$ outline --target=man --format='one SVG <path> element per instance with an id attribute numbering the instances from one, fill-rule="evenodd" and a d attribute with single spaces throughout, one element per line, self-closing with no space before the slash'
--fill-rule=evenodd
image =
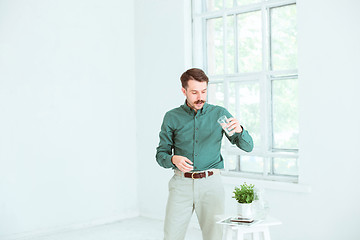
<path id="1" fill-rule="evenodd" d="M 204 240 L 222 240 L 222 227 L 216 223 L 216 216 L 221 216 L 224 211 L 224 190 L 219 170 L 224 168 L 223 159 L 220 152 L 222 138 L 224 133 L 231 143 L 248 152 L 253 150 L 253 142 L 251 137 L 235 118 L 223 107 L 212 105 L 206 103 L 208 78 L 201 69 L 191 68 L 181 75 L 182 91 L 186 98 L 185 104 L 166 113 L 164 117 L 159 136 L 160 142 L 157 148 L 156 159 L 160 166 L 167 168 L 173 168 L 175 173 L 169 183 L 169 192 L 164 229 L 164 240 L 181 240 L 185 238 L 186 231 L 193 212 L 196 212 Z M 216 120 L 225 114 L 229 121 L 228 125 L 221 126 Z M 228 136 L 224 131 L 225 126 L 231 129 Z"/>

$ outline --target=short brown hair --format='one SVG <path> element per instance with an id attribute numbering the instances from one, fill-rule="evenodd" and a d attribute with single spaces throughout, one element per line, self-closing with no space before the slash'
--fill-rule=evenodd
<path id="1" fill-rule="evenodd" d="M 204 81 L 208 83 L 209 81 L 208 77 L 206 75 L 203 70 L 196 68 L 193 68 L 189 69 L 182 74 L 180 78 L 182 85 L 183 88 L 186 88 L 188 85 L 188 81 L 191 80 L 195 80 L 200 82 L 204 82 Z"/>

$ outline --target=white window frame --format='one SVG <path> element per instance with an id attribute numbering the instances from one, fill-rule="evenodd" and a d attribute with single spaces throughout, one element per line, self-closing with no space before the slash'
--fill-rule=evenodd
<path id="1" fill-rule="evenodd" d="M 225 161 L 224 175 L 237 177 L 284 182 L 298 183 L 299 175 L 296 176 L 284 175 L 285 176 L 272 174 L 271 159 L 275 157 L 283 157 L 296 158 L 299 163 L 299 157 L 298 150 L 273 151 L 271 146 L 273 134 L 272 133 L 272 103 L 271 84 L 273 80 L 280 80 L 280 78 L 273 78 L 272 76 L 286 75 L 288 80 L 291 77 L 298 78 L 298 74 L 297 69 L 282 71 L 270 71 L 270 62 L 267 60 L 270 59 L 269 15 L 270 13 L 269 9 L 292 4 L 296 4 L 296 0 L 263 0 L 258 3 L 245 6 L 239 6 L 229 9 L 223 9 L 212 12 L 207 12 L 203 13 L 201 9 L 205 9 L 206 0 L 192 0 L 192 54 L 192 59 L 193 65 L 201 68 L 208 72 L 206 61 L 207 57 L 206 40 L 206 19 L 210 18 L 223 17 L 224 34 L 223 37 L 223 50 L 226 55 L 226 44 L 227 40 L 226 29 L 226 16 L 233 14 L 243 13 L 261 10 L 262 18 L 262 31 L 262 62 L 263 66 L 261 71 L 254 73 L 241 73 L 233 74 L 209 75 L 210 83 L 224 83 L 224 104 L 227 109 L 229 105 L 228 100 L 228 84 L 233 81 L 260 81 L 260 96 L 260 108 L 261 128 L 261 134 L 265 137 L 261 148 L 255 147 L 252 152 L 247 153 L 233 146 L 227 140 L 223 146 L 222 153 L 226 161 L 226 154 L 234 154 L 264 157 L 264 170 L 262 174 L 244 172 L 238 171 L 239 172 L 230 171 Z M 224 57 L 224 72 L 227 68 L 226 57 Z M 269 175 L 267 169 L 271 169 Z M 223 7 L 226 2 L 223 0 Z M 237 62 L 235 66 L 237 69 Z"/>

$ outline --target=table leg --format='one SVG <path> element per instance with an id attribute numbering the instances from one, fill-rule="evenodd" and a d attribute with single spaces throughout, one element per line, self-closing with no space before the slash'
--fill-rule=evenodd
<path id="1" fill-rule="evenodd" d="M 225 229 L 225 231 L 223 239 L 227 240 L 231 240 L 233 239 L 232 236 L 233 236 L 232 231 L 232 227 L 230 226 L 226 226 Z"/>
<path id="2" fill-rule="evenodd" d="M 237 240 L 244 240 L 244 232 L 242 231 L 240 231 L 242 230 L 238 228 L 237 236 Z"/>
<path id="3" fill-rule="evenodd" d="M 253 232 L 252 234 L 253 240 L 259 240 L 259 237 L 260 233 L 258 232 Z"/>
<path id="4" fill-rule="evenodd" d="M 264 236 L 264 240 L 271 240 L 270 235 L 269 228 L 267 227 L 265 227 L 263 232 Z"/>

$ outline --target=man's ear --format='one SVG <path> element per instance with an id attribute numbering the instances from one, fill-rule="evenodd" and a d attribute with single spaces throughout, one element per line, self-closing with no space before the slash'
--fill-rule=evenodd
<path id="1" fill-rule="evenodd" d="M 182 87 L 182 89 L 181 89 L 184 95 L 186 96 L 186 89 Z"/>

